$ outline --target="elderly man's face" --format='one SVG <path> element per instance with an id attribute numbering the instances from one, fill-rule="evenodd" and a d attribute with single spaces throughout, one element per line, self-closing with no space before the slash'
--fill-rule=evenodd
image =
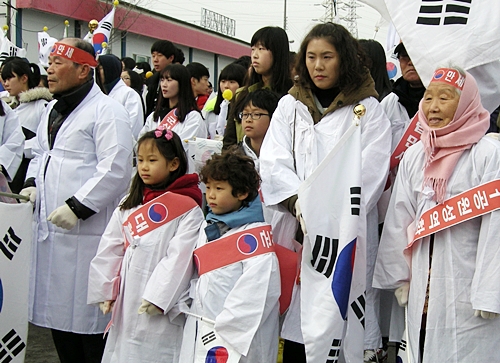
<path id="1" fill-rule="evenodd" d="M 81 76 L 83 66 L 81 65 L 75 66 L 73 62 L 65 58 L 57 56 L 49 56 L 49 67 L 47 70 L 48 87 L 50 92 L 54 94 L 62 94 L 84 83 L 87 80 Z M 60 42 L 64 44 L 64 41 Z"/>

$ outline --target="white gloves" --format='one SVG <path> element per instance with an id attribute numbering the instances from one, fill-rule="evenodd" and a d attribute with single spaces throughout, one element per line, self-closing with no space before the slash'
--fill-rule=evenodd
<path id="1" fill-rule="evenodd" d="M 474 316 L 478 317 L 482 317 L 484 319 L 492 319 L 497 318 L 500 314 L 481 310 L 475 310 Z"/>
<path id="2" fill-rule="evenodd" d="M 399 305 L 402 307 L 406 306 L 408 302 L 409 291 L 410 283 L 405 281 L 404 285 L 403 285 L 395 290 L 395 295 Z"/>
<path id="3" fill-rule="evenodd" d="M 142 303 L 138 310 L 138 314 L 140 314 L 147 313 L 152 316 L 157 315 L 163 314 L 163 311 L 156 306 L 147 301 L 143 299 L 142 298 Z"/>
<path id="4" fill-rule="evenodd" d="M 74 228 L 78 220 L 78 218 L 68 205 L 65 204 L 55 209 L 48 217 L 47 220 L 51 222 L 58 227 L 68 230 Z"/>
<path id="5" fill-rule="evenodd" d="M 109 300 L 107 300 L 107 301 L 99 303 L 99 307 L 101 311 L 102 311 L 104 315 L 108 314 L 112 309 L 114 305 L 115 301 Z"/>
<path id="6" fill-rule="evenodd" d="M 299 221 L 301 228 L 305 236 L 307 234 L 307 230 L 306 227 L 305 222 L 302 216 L 301 210 L 298 199 L 297 200 L 294 206 L 296 219 Z"/>
<path id="7" fill-rule="evenodd" d="M 36 200 L 37 188 L 35 187 L 28 187 L 23 189 L 22 189 L 19 194 L 25 196 L 29 197 L 29 201 L 32 203 L 34 204 Z M 27 200 L 21 199 L 21 202 L 25 203 L 28 202 Z"/>

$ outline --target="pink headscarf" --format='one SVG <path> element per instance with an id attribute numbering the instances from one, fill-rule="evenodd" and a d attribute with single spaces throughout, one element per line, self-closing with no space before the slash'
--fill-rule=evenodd
<path id="1" fill-rule="evenodd" d="M 435 193 L 434 199 L 439 203 L 443 202 L 446 195 L 447 183 L 460 157 L 465 150 L 470 148 L 484 136 L 489 127 L 490 121 L 490 116 L 487 110 L 482 106 L 476 80 L 466 71 L 465 82 L 453 120 L 443 128 L 437 129 L 431 129 L 428 125 L 428 121 L 422 109 L 423 99 L 419 105 L 419 110 L 417 114 L 423 129 L 421 137 L 424 147 L 426 162 L 424 168 L 424 181 L 423 185 L 431 187 Z"/>

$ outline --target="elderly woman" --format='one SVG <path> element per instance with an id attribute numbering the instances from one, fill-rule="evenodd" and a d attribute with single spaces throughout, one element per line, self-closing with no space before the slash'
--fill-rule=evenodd
<path id="1" fill-rule="evenodd" d="M 500 245 L 497 232 L 500 221 L 500 211 L 494 211 L 481 215 L 480 210 L 493 201 L 495 193 L 474 192 L 475 197 L 459 196 L 456 201 L 450 198 L 499 178 L 500 142 L 484 135 L 489 126 L 489 113 L 482 107 L 476 82 L 470 74 L 455 68 L 441 68 L 436 70 L 420 104 L 417 116 L 423 128 L 421 141 L 408 149 L 400 165 L 383 231 L 374 276 L 374 288 L 394 289 L 400 306 L 407 305 L 408 352 L 414 362 L 498 362 L 498 347 L 500 343 L 500 319 L 495 319 L 500 311 Z M 440 212 L 428 211 L 433 207 Z M 464 217 L 467 212 L 469 219 Z"/>

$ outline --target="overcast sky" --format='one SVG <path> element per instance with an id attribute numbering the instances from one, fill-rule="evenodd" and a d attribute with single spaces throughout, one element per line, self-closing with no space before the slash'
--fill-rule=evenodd
<path id="1" fill-rule="evenodd" d="M 236 38 L 249 42 L 254 32 L 262 27 L 270 25 L 283 27 L 284 0 L 207 0 L 203 1 L 189 0 L 144 0 L 150 3 L 147 7 L 157 12 L 191 23 L 200 25 L 201 17 L 201 9 L 204 8 L 221 14 L 236 21 Z M 323 1 L 287 0 L 287 33 L 291 43 L 291 50 L 297 51 L 301 41 L 310 29 L 319 22 L 312 19 L 320 19 L 325 13 L 325 8 L 321 5 Z M 356 10 L 359 17 L 357 21 L 359 39 L 375 39 L 385 46 L 388 24 L 383 24 L 375 37 L 375 30 L 381 18 L 378 12 L 366 5 L 360 5 Z M 345 10 L 339 9 L 340 15 L 345 14 Z"/>

